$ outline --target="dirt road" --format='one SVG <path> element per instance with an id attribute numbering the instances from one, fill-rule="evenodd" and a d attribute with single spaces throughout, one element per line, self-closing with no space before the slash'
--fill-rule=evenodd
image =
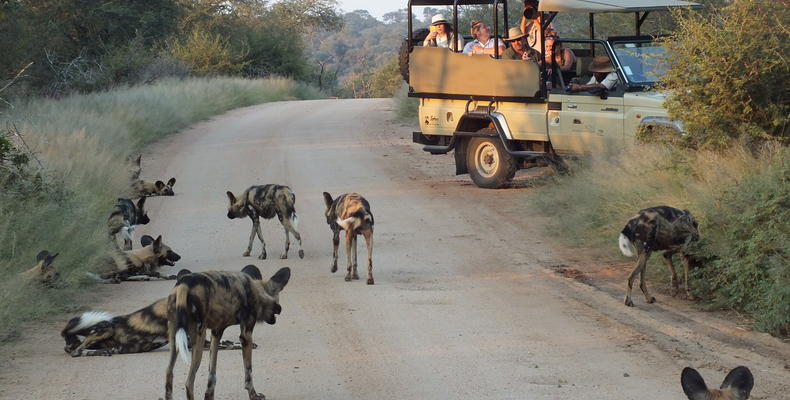
<path id="1" fill-rule="evenodd" d="M 292 280 L 281 295 L 283 312 L 275 326 L 259 325 L 255 331 L 254 372 L 256 387 L 270 399 L 635 399 L 672 400 L 684 398 L 679 382 L 680 370 L 689 364 L 699 368 L 710 384 L 718 385 L 732 366 L 749 365 L 757 379 L 753 399 L 787 399 L 790 392 L 790 347 L 777 340 L 742 330 L 692 310 L 686 303 L 660 296 L 657 305 L 646 305 L 638 295 L 636 309 L 621 305 L 622 285 L 586 284 L 556 273 L 557 265 L 581 266 L 587 262 L 581 256 L 554 247 L 541 235 L 542 218 L 530 214 L 526 206 L 537 189 L 481 190 L 451 176 L 451 157 L 430 157 L 410 143 L 410 129 L 388 123 L 390 100 L 279 102 L 234 111 L 160 142 L 144 160 L 144 178 L 178 178 L 174 198 L 151 198 L 147 205 L 152 222 L 137 233 L 160 235 L 183 257 L 176 267 L 200 271 L 215 269 L 237 270 L 253 262 L 268 276 L 284 265 L 293 269 Z M 12 358 L 0 365 L 0 397 L 10 399 L 154 399 L 162 396 L 167 350 L 143 354 L 72 359 L 64 353 L 58 333 L 66 319 L 45 324 L 12 350 Z M 344 253 L 337 274 L 330 274 L 331 233 L 324 219 L 323 190 L 335 195 L 354 190 L 369 198 L 375 218 L 374 286 L 343 281 Z M 289 260 L 278 259 L 285 239 L 277 221 L 263 223 L 269 260 L 242 257 L 251 226 L 248 220 L 227 220 L 225 190 L 240 192 L 250 184 L 283 183 L 294 189 L 306 257 L 298 260 L 293 243 Z M 103 299 L 92 308 L 127 314 L 167 294 L 174 282 L 139 282 L 98 288 Z M 218 399 L 245 399 L 240 351 L 220 352 L 217 392 Z M 182 398 L 186 367 L 179 363 L 176 370 L 177 398 Z M 205 362 L 198 376 L 197 391 L 201 396 L 207 379 Z M 235 339 L 239 330 L 226 330 L 225 339 Z M 257 242 L 252 255 L 261 252 Z"/>

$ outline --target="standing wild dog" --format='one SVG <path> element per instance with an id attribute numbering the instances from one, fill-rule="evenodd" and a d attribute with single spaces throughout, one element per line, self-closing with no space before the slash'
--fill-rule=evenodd
<path id="1" fill-rule="evenodd" d="M 247 249 L 242 255 L 246 257 L 250 255 L 256 233 L 262 245 L 262 252 L 258 258 L 262 260 L 267 258 L 266 247 L 260 225 L 260 218 L 272 219 L 276 214 L 285 231 L 285 249 L 280 259 L 287 259 L 290 243 L 289 232 L 293 234 L 299 245 L 298 256 L 304 258 L 301 237 L 297 230 L 298 220 L 295 210 L 295 196 L 289 187 L 274 184 L 251 186 L 242 193 L 241 197 L 237 199 L 232 192 L 227 191 L 227 195 L 230 202 L 227 215 L 229 219 L 248 217 L 252 220 L 252 228 Z"/>
<path id="2" fill-rule="evenodd" d="M 754 385 L 754 379 L 752 374 L 748 368 L 740 365 L 729 372 L 722 383 L 719 389 L 709 389 L 701 375 L 695 369 L 688 367 L 684 368 L 681 375 L 681 384 L 684 392 L 687 396 L 689 400 L 747 400 Z"/>
<path id="3" fill-rule="evenodd" d="M 166 400 L 172 400 L 173 368 L 178 354 L 190 367 L 186 385 L 187 400 L 194 400 L 194 382 L 196 373 L 201 363 L 203 347 L 195 345 L 204 342 L 207 328 L 211 330 L 210 358 L 208 383 L 205 395 L 206 400 L 213 399 L 216 380 L 217 352 L 220 340 L 225 329 L 230 326 L 240 324 L 240 336 L 245 374 L 245 387 L 251 400 L 265 400 L 264 396 L 255 390 L 252 379 L 252 333 L 256 323 L 262 321 L 272 325 L 277 321 L 275 316 L 283 310 L 279 304 L 279 294 L 290 280 L 290 269 L 286 267 L 281 269 L 267 281 L 263 281 L 259 270 L 255 266 L 249 265 L 243 269 L 241 273 L 225 272 L 208 272 L 191 274 L 181 277 L 168 298 L 168 308 L 169 312 L 168 333 L 169 342 L 176 344 L 170 347 L 170 358 L 166 373 Z M 187 348 L 191 345 L 191 354 Z"/>
<path id="4" fill-rule="evenodd" d="M 129 199 L 123 198 L 119 198 L 108 219 L 108 226 L 109 234 L 113 242 L 117 247 L 117 241 L 115 237 L 120 232 L 124 243 L 123 250 L 131 250 L 135 226 L 139 224 L 147 224 L 151 221 L 144 210 L 146 197 L 141 197 L 136 204 Z"/>
<path id="5" fill-rule="evenodd" d="M 144 275 L 150 277 L 164 279 L 176 279 L 176 276 L 163 277 L 158 270 L 163 265 L 174 266 L 176 261 L 180 260 L 180 255 L 176 253 L 168 246 L 163 243 L 161 235 L 154 239 L 150 236 L 146 235 L 141 238 L 142 248 L 134 250 L 122 251 L 117 250 L 111 251 L 110 256 L 104 271 L 99 274 L 99 279 L 107 283 L 117 283 L 138 275 Z"/>
<path id="6" fill-rule="evenodd" d="M 153 183 L 141 180 L 134 181 L 132 185 L 133 190 L 141 197 L 152 196 L 174 196 L 173 186 L 176 184 L 176 180 L 174 177 L 169 179 L 167 183 L 159 180 Z"/>
<path id="7" fill-rule="evenodd" d="M 108 356 L 114 354 L 122 354 L 146 352 L 160 348 L 168 343 L 167 325 L 168 319 L 167 298 L 162 298 L 150 305 L 133 313 L 121 316 L 113 316 L 105 312 L 87 312 L 70 320 L 60 334 L 66 342 L 64 351 L 74 357 L 87 356 Z M 240 349 L 240 344 L 229 341 L 222 341 L 219 349 Z M 179 278 L 192 272 L 183 268 L 178 274 Z"/>
<path id="8" fill-rule="evenodd" d="M 619 235 L 619 246 L 622 253 L 628 257 L 634 256 L 629 246 L 634 246 L 637 251 L 637 265 L 629 277 L 628 286 L 625 302 L 626 306 L 633 306 L 631 295 L 633 282 L 639 273 L 640 279 L 640 287 L 648 303 L 655 303 L 655 298 L 650 295 L 646 286 L 645 277 L 646 264 L 653 251 L 665 250 L 663 255 L 666 263 L 671 273 L 672 295 L 676 295 L 678 291 L 678 280 L 672 260 L 672 256 L 679 251 L 684 266 L 685 290 L 689 298 L 693 297 L 689 290 L 688 279 L 690 263 L 690 257 L 685 251 L 687 245 L 699 238 L 698 225 L 692 214 L 688 211 L 665 206 L 659 206 L 641 210 L 638 214 L 629 220 Z"/>
<path id="9" fill-rule="evenodd" d="M 328 192 L 323 193 L 326 206 L 325 216 L 330 227 L 333 232 L 333 263 L 331 269 L 332 274 L 337 271 L 337 265 L 340 230 L 346 231 L 346 252 L 348 260 L 348 270 L 345 280 L 359 279 L 357 271 L 357 235 L 362 234 L 365 239 L 368 251 L 368 275 L 367 284 L 371 285 L 375 283 L 372 273 L 372 265 L 373 231 L 374 221 L 368 201 L 357 193 L 349 193 L 341 195 L 335 199 Z"/>
<path id="10" fill-rule="evenodd" d="M 43 250 L 36 255 L 37 264 L 32 268 L 19 274 L 27 281 L 36 283 L 48 287 L 56 286 L 59 279 L 59 274 L 52 264 L 54 259 L 58 256 L 59 253 L 51 254 L 47 251 Z"/>

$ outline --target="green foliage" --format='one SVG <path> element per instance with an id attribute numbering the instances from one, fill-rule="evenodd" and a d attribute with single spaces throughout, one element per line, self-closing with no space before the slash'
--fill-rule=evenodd
<path id="1" fill-rule="evenodd" d="M 669 55 L 669 68 L 663 79 L 663 86 L 673 94 L 665 104 L 671 116 L 683 122 L 692 140 L 690 144 L 696 147 L 725 148 L 736 138 L 744 137 L 751 141 L 772 141 L 787 142 L 790 119 L 790 66 L 786 58 L 790 51 L 790 10 L 785 2 L 754 0 L 737 0 L 722 10 L 706 15 L 686 10 L 675 14 L 680 28 L 665 42 Z"/>
<path id="2" fill-rule="evenodd" d="M 243 61 L 246 56 L 245 52 L 240 54 L 234 52 L 230 45 L 228 40 L 217 34 L 196 30 L 184 39 L 175 39 L 167 44 L 167 54 L 182 62 L 191 68 L 196 74 L 204 76 L 219 75 L 230 75 L 237 74 L 246 67 L 249 61 Z"/>
<path id="3" fill-rule="evenodd" d="M 395 93 L 394 98 L 396 109 L 396 115 L 398 120 L 406 124 L 414 124 L 418 117 L 419 99 L 408 97 L 408 86 L 404 81 Z"/>
<path id="4" fill-rule="evenodd" d="M 394 56 L 391 60 L 374 71 L 371 80 L 371 93 L 372 97 L 392 97 L 401 86 L 403 79 L 400 74 L 398 58 Z"/>

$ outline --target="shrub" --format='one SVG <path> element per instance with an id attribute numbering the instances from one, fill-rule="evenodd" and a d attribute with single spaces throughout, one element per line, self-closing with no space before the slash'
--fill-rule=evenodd
<path id="1" fill-rule="evenodd" d="M 167 54 L 189 66 L 192 71 L 200 75 L 238 74 L 246 67 L 247 62 L 242 61 L 246 55 L 246 52 L 236 54 L 229 42 L 220 35 L 206 32 L 201 30 L 195 30 L 185 39 L 174 39 L 168 42 Z"/>

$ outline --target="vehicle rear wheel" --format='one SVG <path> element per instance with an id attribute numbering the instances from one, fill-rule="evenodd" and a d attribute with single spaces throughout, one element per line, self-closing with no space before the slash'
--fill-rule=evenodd
<path id="1" fill-rule="evenodd" d="M 467 148 L 467 164 L 470 176 L 472 180 L 478 187 L 487 188 L 500 188 L 506 185 L 513 177 L 517 169 L 516 160 L 506 151 L 502 142 L 498 137 L 474 137 L 469 142 Z"/>

